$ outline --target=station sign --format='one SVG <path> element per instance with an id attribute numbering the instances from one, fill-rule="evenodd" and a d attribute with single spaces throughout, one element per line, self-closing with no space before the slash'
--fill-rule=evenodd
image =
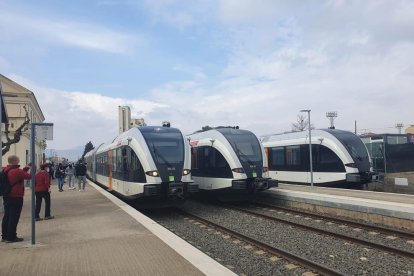
<path id="1" fill-rule="evenodd" d="M 39 140 L 53 140 L 53 125 L 37 125 L 36 128 L 36 138 Z"/>

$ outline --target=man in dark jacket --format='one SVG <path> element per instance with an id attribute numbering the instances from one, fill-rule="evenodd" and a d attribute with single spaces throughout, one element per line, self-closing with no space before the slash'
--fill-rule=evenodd
<path id="1" fill-rule="evenodd" d="M 31 175 L 28 172 L 30 167 L 25 167 L 23 170 L 18 167 L 20 167 L 19 163 L 20 161 L 18 157 L 14 155 L 8 157 L 8 164 L 4 170 L 8 170 L 8 178 L 9 182 L 12 187 L 9 195 L 3 197 L 4 207 L 4 215 L 2 221 L 2 242 L 10 243 L 23 241 L 23 238 L 17 237 L 16 231 L 23 205 L 23 200 L 25 188 L 24 185 L 24 179 L 28 180 L 31 179 Z"/>
<path id="2" fill-rule="evenodd" d="M 41 217 L 40 219 L 40 212 L 43 198 L 45 201 L 45 217 L 44 219 L 53 219 L 54 217 L 55 216 L 51 216 L 50 207 L 50 178 L 48 172 L 46 171 L 47 165 L 48 164 L 44 164 L 40 165 L 40 171 L 36 174 L 35 179 L 35 188 L 36 202 L 35 217 L 36 221 L 39 221 L 43 219 Z"/>
<path id="3" fill-rule="evenodd" d="M 78 185 L 79 191 L 84 191 L 86 183 L 86 173 L 87 169 L 86 166 L 86 162 L 84 165 L 84 163 L 80 161 L 76 166 L 75 169 L 76 176 L 78 177 Z M 81 185 L 82 184 L 84 185 Z"/>

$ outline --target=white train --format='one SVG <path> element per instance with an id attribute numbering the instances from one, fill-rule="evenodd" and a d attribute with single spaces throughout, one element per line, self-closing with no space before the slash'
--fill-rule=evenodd
<path id="1" fill-rule="evenodd" d="M 256 136 L 249 131 L 231 128 L 218 128 L 192 134 L 187 136 L 191 145 L 192 167 L 192 176 L 199 189 L 205 191 L 214 191 L 234 193 L 236 192 L 249 193 L 253 193 L 259 190 L 264 190 L 278 185 L 278 182 L 267 176 L 267 162 L 265 158 L 264 150 Z"/>
<path id="2" fill-rule="evenodd" d="M 360 138 L 351 132 L 334 129 L 321 129 L 319 130 L 311 130 L 311 137 L 313 161 L 313 175 L 314 185 L 319 186 L 351 187 L 356 186 L 370 182 L 374 176 L 371 164 L 371 160 L 367 150 Z M 306 184 L 310 183 L 310 171 L 309 142 L 308 131 L 296 132 L 272 135 L 262 137 L 261 141 L 265 149 L 268 160 L 270 177 L 277 179 L 281 182 L 285 183 Z"/>
<path id="3" fill-rule="evenodd" d="M 181 132 L 177 128 L 145 126 L 133 128 L 121 134 L 110 143 L 101 145 L 92 151 L 86 154 L 85 159 L 87 163 L 87 172 L 90 179 L 127 198 L 131 199 L 141 197 L 158 197 L 163 199 L 172 198 L 182 198 L 189 194 L 194 193 L 198 191 L 198 186 L 191 180 L 190 149 Z"/>

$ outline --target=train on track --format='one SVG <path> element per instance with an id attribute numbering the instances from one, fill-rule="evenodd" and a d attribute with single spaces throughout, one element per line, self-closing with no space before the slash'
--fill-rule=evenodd
<path id="1" fill-rule="evenodd" d="M 187 136 L 191 147 L 191 166 L 192 176 L 200 191 L 209 192 L 214 192 L 222 194 L 254 194 L 256 191 L 265 190 L 278 185 L 278 181 L 267 176 L 267 161 L 265 157 L 264 150 L 257 137 L 250 131 L 227 127 L 222 127 L 198 132 Z"/>
<path id="2" fill-rule="evenodd" d="M 133 128 L 121 134 L 110 143 L 102 144 L 86 154 L 84 159 L 87 163 L 87 174 L 88 178 L 127 199 L 145 198 L 154 199 L 182 199 L 198 191 L 198 186 L 191 178 L 191 162 L 190 148 L 181 131 L 175 128 L 151 126 Z"/>
<path id="3" fill-rule="evenodd" d="M 356 135 L 351 132 L 334 129 L 311 130 L 313 177 L 314 185 L 319 186 L 323 186 L 351 188 L 361 187 L 362 185 L 372 181 L 376 176 L 373 172 L 371 160 L 367 150 L 361 139 Z M 261 141 L 265 149 L 269 166 L 269 176 L 284 183 L 301 184 L 308 184 L 311 182 L 310 175 L 310 161 L 309 138 L 308 131 L 302 131 L 280 134 L 270 135 L 261 137 Z"/>

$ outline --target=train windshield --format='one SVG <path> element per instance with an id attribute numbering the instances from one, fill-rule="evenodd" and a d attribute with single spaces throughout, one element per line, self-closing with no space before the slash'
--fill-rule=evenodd
<path id="1" fill-rule="evenodd" d="M 262 155 L 261 148 L 259 142 L 257 138 L 254 134 L 250 132 L 246 132 L 239 130 L 228 129 L 230 131 L 220 131 L 225 137 L 229 142 L 238 156 L 242 161 L 255 162 L 262 161 Z"/>
<path id="2" fill-rule="evenodd" d="M 326 130 L 338 139 L 345 147 L 357 165 L 360 170 L 369 170 L 369 159 L 367 150 L 365 146 L 360 138 L 354 134 L 349 132 L 336 130 Z"/>
<path id="3" fill-rule="evenodd" d="M 183 137 L 180 132 L 142 132 L 143 136 L 146 141 L 152 156 L 155 162 L 159 164 L 163 164 L 167 165 L 181 163 L 184 161 L 184 146 Z"/>

